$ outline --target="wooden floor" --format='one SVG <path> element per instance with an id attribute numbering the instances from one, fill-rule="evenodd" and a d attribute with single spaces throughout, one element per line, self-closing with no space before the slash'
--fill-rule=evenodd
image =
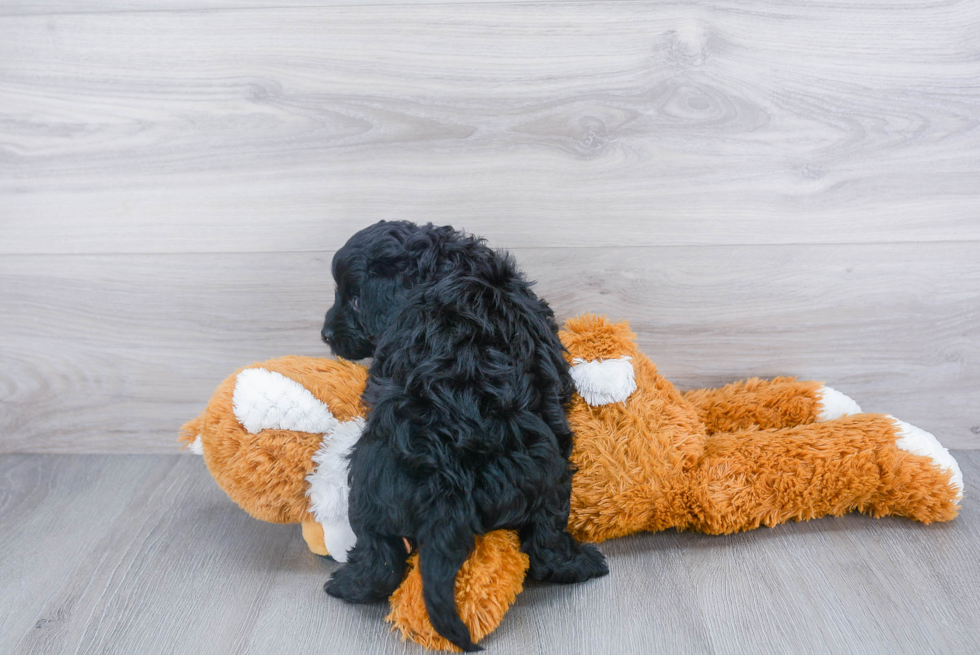
<path id="1" fill-rule="evenodd" d="M 424 653 L 418 645 L 401 643 L 381 622 L 387 606 L 350 606 L 324 595 L 321 587 L 336 564 L 307 552 L 297 527 L 255 522 L 221 493 L 198 457 L 149 455 L 4 455 L 0 459 L 0 654 L 120 653 L 297 654 Z M 958 451 L 969 500 L 955 522 L 925 526 L 901 519 L 873 519 L 860 515 L 823 519 L 723 537 L 671 532 L 639 535 L 602 544 L 612 572 L 607 578 L 569 587 L 530 583 L 498 630 L 483 643 L 492 654 L 655 653 L 977 653 L 980 645 L 980 567 L 977 563 L 980 511 L 975 501 L 980 477 L 980 451 Z"/>

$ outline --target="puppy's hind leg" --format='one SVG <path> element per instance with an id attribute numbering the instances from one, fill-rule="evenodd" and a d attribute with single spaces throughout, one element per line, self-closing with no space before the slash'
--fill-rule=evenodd
<path id="1" fill-rule="evenodd" d="M 348 554 L 348 562 L 334 573 L 324 587 L 327 594 L 352 603 L 371 603 L 386 600 L 401 582 L 405 573 L 407 554 L 404 542 L 400 537 L 385 537 L 369 534 L 365 534 L 358 537 L 357 543 Z"/>
<path id="2" fill-rule="evenodd" d="M 531 515 L 519 532 L 523 551 L 529 556 L 530 564 L 528 573 L 533 579 L 557 583 L 575 583 L 609 574 L 604 556 L 594 545 L 577 542 L 566 530 L 569 512 L 567 488 L 562 503 L 562 493 L 557 489 L 552 489 L 547 502 Z"/>

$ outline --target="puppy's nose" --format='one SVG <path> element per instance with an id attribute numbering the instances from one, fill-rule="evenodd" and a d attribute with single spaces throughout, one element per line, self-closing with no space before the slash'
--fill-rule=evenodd
<path id="1" fill-rule="evenodd" d="M 325 325 L 321 331 L 321 337 L 323 341 L 329 345 L 331 343 L 333 332 L 331 328 Z"/>

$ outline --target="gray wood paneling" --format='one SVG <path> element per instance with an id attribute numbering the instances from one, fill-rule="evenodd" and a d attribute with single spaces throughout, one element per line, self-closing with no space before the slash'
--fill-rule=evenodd
<path id="1" fill-rule="evenodd" d="M 7 16 L 0 18 L 0 205 L 4 253 L 316 251 L 336 249 L 355 225 L 395 216 L 457 224 L 500 241 L 537 246 L 879 242 L 980 239 L 980 109 L 979 6 L 976 2 L 774 3 L 750 2 L 645 3 L 625 2 L 304 7 L 258 10 Z"/>
<path id="2" fill-rule="evenodd" d="M 272 0 L 79 0 L 0 0 L 0 15 L 53 15 L 87 13 L 160 12 L 218 10 L 298 10 L 315 8 L 382 5 L 387 6 L 398 5 L 409 6 L 446 4 L 451 5 L 484 4 L 478 0 L 293 0 L 277 3 Z M 547 3 L 551 2 L 563 4 L 575 3 L 580 0 L 533 0 L 537 3 Z M 493 0 L 493 4 L 519 3 L 527 0 Z"/>
<path id="3" fill-rule="evenodd" d="M 857 399 L 867 411 L 891 413 L 935 433 L 947 447 L 980 447 L 980 302 L 976 299 L 980 277 L 980 243 L 915 244 L 557 249 L 517 249 L 514 254 L 560 317 L 592 311 L 630 320 L 642 346 L 665 374 L 682 388 L 719 385 L 742 377 L 788 375 L 821 379 Z M 253 361 L 288 354 L 327 355 L 318 335 L 322 316 L 332 300 L 328 252 L 207 255 L 9 256 L 0 259 L 0 370 L 0 452 L 173 452 L 177 427 L 202 409 L 216 385 L 236 368 Z"/>
<path id="4" fill-rule="evenodd" d="M 382 622 L 386 605 L 351 606 L 325 596 L 321 586 L 336 565 L 306 551 L 297 526 L 276 526 L 255 521 L 231 503 L 211 480 L 200 458 L 169 456 L 89 456 L 7 455 L 0 457 L 0 525 L 16 527 L 0 532 L 4 558 L 0 573 L 0 652 L 18 655 L 49 653 L 308 653 L 424 653 L 418 645 L 401 643 Z M 901 519 L 873 519 L 859 514 L 792 524 L 725 537 L 671 532 L 638 535 L 602 544 L 611 569 L 609 577 L 573 586 L 529 584 L 501 625 L 483 644 L 495 655 L 523 654 L 796 653 L 857 652 L 870 654 L 904 652 L 974 653 L 980 636 L 980 572 L 974 549 L 980 535 L 980 515 L 976 503 L 968 502 L 955 522 L 925 526 Z M 976 496 L 980 452 L 955 452 L 965 473 L 967 498 Z"/>

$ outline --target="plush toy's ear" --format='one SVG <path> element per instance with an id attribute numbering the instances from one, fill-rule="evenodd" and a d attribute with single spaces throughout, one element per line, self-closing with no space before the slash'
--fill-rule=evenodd
<path id="1" fill-rule="evenodd" d="M 577 358 L 589 361 L 616 359 L 628 356 L 635 356 L 637 351 L 635 341 L 636 336 L 630 329 L 628 322 L 613 323 L 604 316 L 592 314 L 587 314 L 568 319 L 559 333 L 560 339 L 568 351 L 568 358 L 570 362 Z"/>
<path id="2" fill-rule="evenodd" d="M 633 355 L 636 351 L 635 334 L 631 332 L 627 322 L 612 323 L 603 316 L 588 314 L 567 320 L 560 337 L 569 353 L 572 377 L 577 391 L 589 405 L 596 406 L 625 401 L 637 388 L 633 363 Z"/>
<path id="3" fill-rule="evenodd" d="M 243 369 L 237 376 L 233 397 L 233 410 L 237 419 L 250 434 L 257 434 L 265 429 L 288 430 L 323 434 L 333 432 L 339 424 L 325 403 L 316 398 L 306 387 L 280 373 L 263 368 L 256 367 Z"/>

